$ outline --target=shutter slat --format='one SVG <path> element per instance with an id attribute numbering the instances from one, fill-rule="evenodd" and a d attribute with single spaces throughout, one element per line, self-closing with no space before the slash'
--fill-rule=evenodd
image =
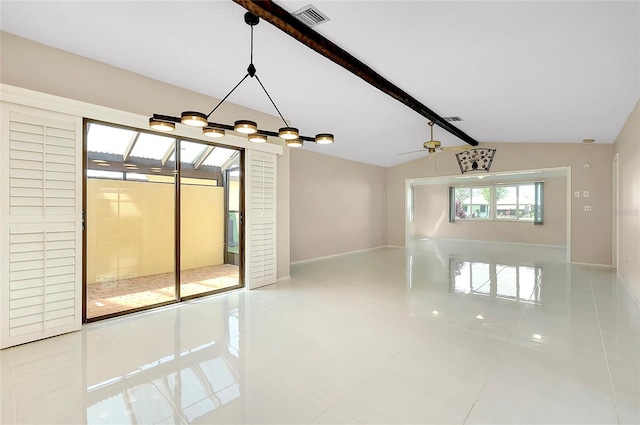
<path id="1" fill-rule="evenodd" d="M 69 164 L 74 165 L 75 163 L 75 157 L 73 156 L 63 155 L 53 154 L 47 153 L 44 158 L 47 163 Z"/>
<path id="2" fill-rule="evenodd" d="M 34 305 L 44 304 L 44 296 L 35 296 L 33 297 L 28 297 L 11 300 L 9 304 L 10 309 L 14 309 L 21 308 Z"/>
<path id="3" fill-rule="evenodd" d="M 10 262 L 10 268 L 9 266 L 10 271 L 22 271 L 27 270 L 42 269 L 45 265 L 43 260 L 31 260 L 33 261 Z"/>
<path id="4" fill-rule="evenodd" d="M 11 138 L 11 150 L 25 151 L 37 153 L 44 153 L 44 148 L 42 144 L 42 138 L 40 137 L 35 140 L 22 140 L 25 139 L 30 139 L 30 137 L 22 137 L 21 138 L 22 134 L 16 134 L 20 137 Z"/>
<path id="5" fill-rule="evenodd" d="M 39 163 L 44 160 L 44 154 L 40 152 L 37 152 L 21 150 L 11 149 L 10 154 L 11 159 L 19 160 L 34 161 Z"/>
<path id="6" fill-rule="evenodd" d="M 57 319 L 47 320 L 45 323 L 45 329 L 50 329 L 60 327 L 65 327 L 73 324 L 75 320 L 75 316 L 71 314 L 67 315 L 69 316 L 59 318 Z"/>
<path id="7" fill-rule="evenodd" d="M 10 337 L 19 337 L 24 335 L 36 333 L 40 333 L 44 328 L 44 327 L 42 322 L 37 322 L 27 326 L 16 327 L 12 326 L 10 327 L 9 334 Z"/>
<path id="8" fill-rule="evenodd" d="M 24 279 L 25 280 L 15 280 L 10 283 L 10 291 L 17 291 L 31 288 L 44 287 L 44 277 Z"/>
<path id="9" fill-rule="evenodd" d="M 73 274 L 65 274 L 59 275 L 47 276 L 47 293 L 51 293 L 58 292 L 65 290 L 66 286 L 62 287 L 65 285 L 72 284 L 75 282 Z"/>
<path id="10" fill-rule="evenodd" d="M 55 302 L 67 300 L 74 300 L 75 296 L 75 292 L 73 291 L 61 291 L 56 293 L 48 294 L 47 297 L 47 301 L 50 302 Z"/>
<path id="11" fill-rule="evenodd" d="M 42 171 L 44 168 L 42 161 L 25 160 L 15 159 L 10 159 L 9 165 L 12 169 L 21 170 L 25 170 Z"/>
<path id="12" fill-rule="evenodd" d="M 47 172 L 52 172 L 69 173 L 75 176 L 74 174 L 75 166 L 74 164 L 64 164 L 49 162 L 45 162 L 44 171 L 45 169 L 45 177 L 47 174 Z"/>
<path id="13" fill-rule="evenodd" d="M 44 129 L 42 125 L 37 123 L 20 122 L 24 120 L 16 119 L 15 115 L 12 114 L 12 120 L 9 127 L 12 132 L 22 133 L 26 133 L 30 134 L 44 136 Z"/>
<path id="14" fill-rule="evenodd" d="M 10 310 L 10 318 L 15 319 L 27 316 L 30 316 L 42 314 L 44 311 L 44 307 L 43 303 L 38 305 L 33 305 L 26 307 L 18 308 L 14 308 Z"/>
<path id="15" fill-rule="evenodd" d="M 10 296 L 10 300 L 15 300 L 23 298 L 35 297 L 39 296 L 44 295 L 44 286 L 42 285 L 37 287 L 18 290 L 11 290 L 9 294 Z"/>

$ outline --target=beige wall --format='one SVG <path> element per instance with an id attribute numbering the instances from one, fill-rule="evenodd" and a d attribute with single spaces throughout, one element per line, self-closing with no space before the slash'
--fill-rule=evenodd
<path id="1" fill-rule="evenodd" d="M 386 245 L 386 169 L 380 167 L 333 157 L 303 150 L 291 150 L 291 260 L 295 262 Z"/>
<path id="2" fill-rule="evenodd" d="M 87 283 L 107 282 L 118 279 L 174 272 L 174 188 L 173 184 L 99 179 L 88 179 L 86 192 L 87 202 Z M 181 266 L 183 270 L 220 264 L 224 262 L 223 252 L 224 248 L 224 191 L 222 187 L 182 185 L 181 190 L 182 201 L 181 234 Z"/>
<path id="3" fill-rule="evenodd" d="M 27 40 L 5 32 L 0 32 L 0 49 L 2 56 L 0 67 L 0 79 L 2 83 L 146 116 L 156 113 L 179 116 L 183 110 L 197 110 L 208 111 L 217 103 L 217 99 L 121 69 L 77 55 Z M 285 277 L 289 275 L 289 228 L 288 223 L 289 203 L 288 172 L 289 158 L 278 157 L 278 205 L 279 211 L 277 235 L 278 257 L 278 277 Z M 280 118 L 236 105 L 226 101 L 224 106 L 217 111 L 215 117 L 217 122 L 232 122 L 239 117 L 256 121 L 260 127 L 278 129 L 281 125 Z M 283 215 L 281 220 L 280 211 Z"/>
<path id="4" fill-rule="evenodd" d="M 640 100 L 632 112 L 614 144 L 615 151 L 618 155 L 619 169 L 619 201 L 618 210 L 611 213 L 617 216 L 619 226 L 618 273 L 630 288 L 636 299 L 640 301 L 640 167 Z"/>
<path id="5" fill-rule="evenodd" d="M 606 265 L 611 265 L 611 215 L 606 213 L 611 207 L 611 177 L 613 150 L 613 144 L 559 144 L 483 143 L 483 147 L 498 148 L 490 171 L 510 171 L 571 166 L 571 191 L 590 191 L 590 198 L 572 198 L 571 218 L 572 242 L 572 261 Z M 423 158 L 393 167 L 387 170 L 387 243 L 391 245 L 405 246 L 405 179 L 459 175 L 460 171 L 453 152 L 438 153 L 436 174 L 433 159 Z M 585 205 L 592 205 L 592 212 L 586 212 L 582 210 Z M 584 163 L 591 163 L 590 169 L 584 168 Z"/>
<path id="6" fill-rule="evenodd" d="M 566 177 L 545 178 L 544 189 L 544 225 L 535 225 L 531 222 L 479 221 L 470 221 L 458 220 L 453 223 L 448 222 L 449 185 L 422 185 L 414 187 L 414 221 L 410 226 L 410 234 L 414 237 L 464 239 L 538 244 L 549 245 L 566 245 Z"/>

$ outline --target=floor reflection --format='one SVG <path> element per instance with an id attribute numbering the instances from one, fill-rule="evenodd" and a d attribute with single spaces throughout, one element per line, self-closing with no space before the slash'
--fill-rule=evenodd
<path id="1" fill-rule="evenodd" d="M 496 263 L 465 261 L 454 258 L 449 258 L 449 287 L 451 292 L 455 293 L 468 294 L 534 304 L 540 304 L 541 279 L 544 267 L 524 265 L 508 265 Z"/>
<path id="2" fill-rule="evenodd" d="M 237 348 L 241 342 L 239 307 L 232 296 L 208 306 L 206 302 L 189 305 L 187 310 L 175 309 L 170 317 L 173 322 L 173 332 L 146 336 L 146 324 L 142 323 L 143 330 L 131 335 L 131 328 L 120 329 L 116 326 L 112 332 L 127 340 L 124 344 L 124 352 L 113 353 L 110 359 L 89 356 L 87 363 L 87 400 L 86 415 L 88 423 L 129 424 L 155 423 L 166 418 L 176 423 L 197 423 L 202 414 L 221 408 L 240 397 L 240 355 Z M 183 332 L 192 315 L 203 316 L 197 323 L 209 328 L 196 330 L 199 335 Z M 206 399 L 200 410 L 190 410 L 188 418 L 177 412 Z M 235 348 L 228 344 L 233 337 Z"/>
<path id="3" fill-rule="evenodd" d="M 292 279 L 256 290 L 242 290 L 133 315 L 93 323 L 76 332 L 0 351 L 0 424 L 84 424 L 319 423 L 638 423 L 640 392 L 640 309 L 613 270 L 565 263 L 562 250 L 519 246 L 424 241 L 408 249 L 386 248 L 292 266 Z"/>

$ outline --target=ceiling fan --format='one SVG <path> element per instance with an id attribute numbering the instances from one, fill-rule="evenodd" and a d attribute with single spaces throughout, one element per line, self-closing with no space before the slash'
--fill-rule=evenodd
<path id="1" fill-rule="evenodd" d="M 434 123 L 435 122 L 431 121 L 427 123 L 430 127 L 430 140 L 423 143 L 423 149 L 419 150 L 407 152 L 396 154 L 401 155 L 427 151 L 430 158 L 434 157 L 438 153 L 446 151 L 463 151 L 468 149 L 468 146 L 452 147 L 446 147 L 442 146 L 440 141 L 434 140 L 433 133 L 433 129 Z"/>

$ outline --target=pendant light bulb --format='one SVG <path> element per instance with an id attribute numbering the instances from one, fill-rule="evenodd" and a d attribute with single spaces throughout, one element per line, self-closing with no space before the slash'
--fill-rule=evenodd
<path id="1" fill-rule="evenodd" d="M 253 143 L 266 143 L 267 141 L 267 136 L 262 134 L 256 133 L 248 136 L 248 140 Z"/>
<path id="2" fill-rule="evenodd" d="M 150 117 L 149 121 L 149 125 L 151 129 L 158 131 L 165 132 L 169 132 L 174 130 L 175 128 L 175 124 L 176 123 L 159 120 Z"/>
<path id="3" fill-rule="evenodd" d="M 205 127 L 207 128 L 203 128 L 203 134 L 208 137 L 215 138 L 221 138 L 225 136 L 225 132 L 224 130 L 210 127 Z"/>
<path id="4" fill-rule="evenodd" d="M 257 132 L 257 123 L 254 122 L 249 120 L 239 120 L 234 122 L 234 130 L 240 133 L 247 134 L 253 134 Z"/>
<path id="5" fill-rule="evenodd" d="M 315 137 L 315 142 L 318 144 L 330 144 L 334 143 L 334 138 L 333 134 L 325 133 L 320 133 L 322 134 L 317 134 Z"/>
<path id="6" fill-rule="evenodd" d="M 303 141 L 300 139 L 292 139 L 290 140 L 286 140 L 286 142 L 285 142 L 288 147 L 302 147 L 303 145 Z"/>
<path id="7" fill-rule="evenodd" d="M 299 137 L 299 131 L 297 128 L 289 127 L 279 128 L 278 137 L 279 137 L 285 140 L 291 140 L 298 139 Z"/>
<path id="8" fill-rule="evenodd" d="M 181 123 L 189 126 L 196 127 L 206 127 L 208 123 L 206 115 L 202 113 L 193 111 L 186 111 L 181 114 Z"/>

